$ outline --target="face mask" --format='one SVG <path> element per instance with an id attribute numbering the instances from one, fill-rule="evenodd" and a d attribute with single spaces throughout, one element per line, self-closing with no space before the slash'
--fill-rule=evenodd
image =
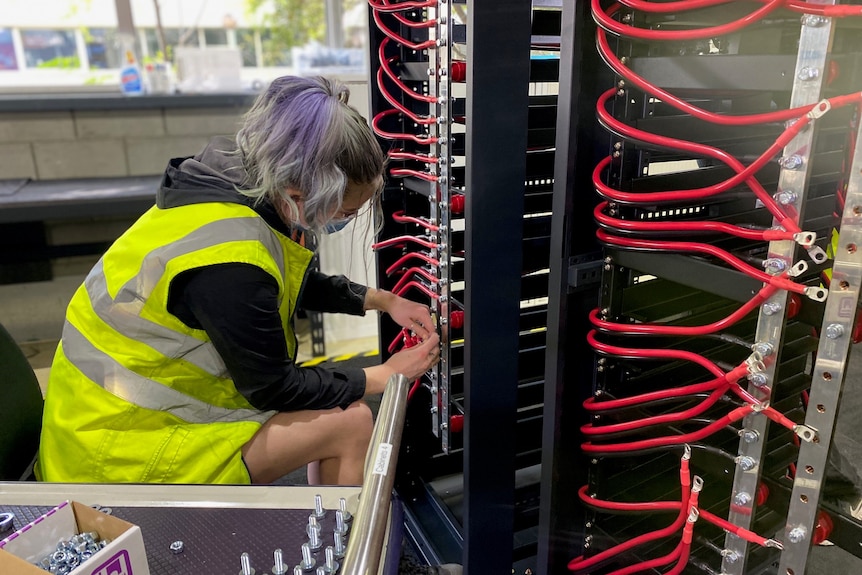
<path id="1" fill-rule="evenodd" d="M 336 233 L 344 229 L 353 219 L 353 217 L 348 218 L 330 221 L 324 228 L 326 233 L 329 234 Z"/>

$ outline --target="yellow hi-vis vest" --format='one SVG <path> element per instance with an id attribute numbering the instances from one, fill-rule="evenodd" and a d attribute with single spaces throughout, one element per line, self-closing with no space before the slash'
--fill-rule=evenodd
<path id="1" fill-rule="evenodd" d="M 275 412 L 255 410 L 237 390 L 205 330 L 191 329 L 166 310 L 170 284 L 183 271 L 224 263 L 245 263 L 261 267 L 278 281 L 280 309 L 290 356 L 295 357 L 296 341 L 290 322 L 313 253 L 268 226 L 250 207 L 229 203 L 201 203 L 167 209 L 151 208 L 107 251 L 72 298 L 51 371 L 46 397 L 37 471 L 40 480 L 58 482 L 201 483 L 250 483 L 250 478 L 241 457 L 241 448 Z"/>

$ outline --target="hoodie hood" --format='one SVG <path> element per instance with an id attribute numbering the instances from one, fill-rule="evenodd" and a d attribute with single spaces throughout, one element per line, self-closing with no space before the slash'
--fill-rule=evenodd
<path id="1" fill-rule="evenodd" d="M 161 181 L 156 198 L 156 205 L 161 209 L 167 209 L 199 203 L 235 203 L 251 207 L 264 219 L 269 226 L 290 237 L 291 230 L 281 219 L 273 205 L 265 199 L 255 203 L 254 199 L 239 193 L 236 189 L 243 187 L 246 175 L 240 156 L 236 152 L 236 144 L 233 139 L 225 136 L 212 138 L 202 151 L 194 157 L 175 158 L 170 161 Z"/>

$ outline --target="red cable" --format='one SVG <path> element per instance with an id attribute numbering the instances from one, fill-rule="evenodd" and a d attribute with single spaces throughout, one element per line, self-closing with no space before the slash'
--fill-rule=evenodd
<path id="1" fill-rule="evenodd" d="M 389 170 L 390 175 L 394 176 L 403 177 L 412 176 L 430 182 L 438 182 L 438 176 L 429 172 L 423 172 L 415 170 L 399 168 L 394 168 Z"/>
<path id="2" fill-rule="evenodd" d="M 755 229 L 742 227 L 718 221 L 639 221 L 619 219 L 604 213 L 610 203 L 604 200 L 594 208 L 594 217 L 600 224 L 622 230 L 638 232 L 643 231 L 687 231 L 724 233 L 751 240 L 763 241 L 794 240 L 795 233 L 779 229 Z"/>
<path id="3" fill-rule="evenodd" d="M 394 292 L 398 291 L 405 284 L 406 284 L 411 274 L 416 274 L 421 276 L 433 283 L 437 283 L 438 279 L 427 271 L 418 267 L 413 267 L 408 269 L 395 285 L 392 290 Z"/>
<path id="4" fill-rule="evenodd" d="M 621 543 L 588 558 L 577 557 L 568 562 L 568 570 L 576 572 L 581 572 L 592 568 L 598 564 L 637 546 L 672 535 L 682 527 L 688 515 L 682 511 L 687 505 L 691 498 L 691 481 L 688 459 L 684 456 L 681 460 L 680 473 L 681 499 L 686 505 L 680 504 L 680 512 L 673 522 L 666 527 L 655 531 L 643 534 Z"/>
<path id="5" fill-rule="evenodd" d="M 710 244 L 691 242 L 663 241 L 635 239 L 612 236 L 600 229 L 596 235 L 601 242 L 624 247 L 663 251 L 676 251 L 701 253 L 711 255 L 720 259 L 739 271 L 755 279 L 787 291 L 804 294 L 806 286 L 796 283 L 781 276 L 774 276 L 753 267 L 726 251 Z"/>
<path id="6" fill-rule="evenodd" d="M 386 275 L 388 276 L 400 269 L 403 264 L 410 259 L 415 257 L 433 266 L 437 267 L 441 264 L 438 260 L 431 257 L 423 252 L 411 252 L 402 256 L 386 269 Z"/>
<path id="7" fill-rule="evenodd" d="M 779 111 L 758 114 L 739 116 L 732 116 L 710 112 L 702 109 L 668 92 L 636 74 L 616 57 L 608 43 L 607 36 L 603 29 L 597 29 L 597 44 L 598 50 L 603 59 L 610 67 L 627 81 L 665 103 L 681 111 L 703 120 L 721 125 L 734 126 L 786 121 L 798 118 L 810 112 L 817 104 L 812 104 Z M 840 102 L 833 102 L 833 107 L 843 106 Z M 840 98 L 854 97 L 852 94 Z"/>
<path id="8" fill-rule="evenodd" d="M 760 20 L 784 4 L 786 0 L 771 0 L 763 6 L 739 19 L 729 23 L 716 26 L 686 30 L 675 30 L 671 31 L 642 29 L 623 24 L 611 18 L 611 14 L 616 11 L 617 6 L 609 13 L 604 11 L 601 6 L 600 0 L 591 0 L 591 7 L 594 20 L 604 29 L 621 36 L 646 40 L 670 40 L 674 41 L 710 38 L 735 32 Z"/>
<path id="9" fill-rule="evenodd" d="M 372 127 L 377 135 L 385 139 L 404 140 L 410 140 L 423 145 L 429 145 L 436 142 L 436 138 L 432 136 L 424 137 L 420 137 L 413 134 L 388 132 L 379 127 L 379 122 L 385 117 L 399 114 L 399 110 L 391 109 L 378 113 L 372 120 Z"/>
<path id="10" fill-rule="evenodd" d="M 607 331 L 620 332 L 628 334 L 646 334 L 672 336 L 686 336 L 711 334 L 731 326 L 746 316 L 777 291 L 776 287 L 767 284 L 756 295 L 737 310 L 725 318 L 709 324 L 700 326 L 676 326 L 659 324 L 639 323 L 618 323 L 599 318 L 599 309 L 592 310 L 589 314 L 590 321 L 596 328 Z"/>
<path id="11" fill-rule="evenodd" d="M 641 0 L 616 0 L 621 4 L 633 9 L 651 13 L 658 13 L 679 12 L 704 8 L 729 3 L 735 0 L 681 0 L 663 3 L 652 2 Z M 790 0 L 785 0 L 784 7 L 790 10 L 815 15 L 826 15 L 832 17 L 838 17 L 862 15 L 862 7 L 846 5 L 830 6 L 816 5 L 805 2 Z"/>
<path id="12" fill-rule="evenodd" d="M 675 436 L 666 436 L 621 443 L 596 445 L 589 442 L 583 443 L 581 447 L 586 453 L 604 453 L 611 452 L 615 453 L 640 450 L 695 442 L 701 440 L 742 419 L 755 410 L 750 404 L 735 409 L 729 413 L 697 431 Z"/>
<path id="13" fill-rule="evenodd" d="M 647 417 L 635 420 L 619 423 L 603 425 L 586 424 L 581 427 L 581 432 L 585 435 L 595 436 L 633 430 L 651 426 L 686 420 L 701 415 L 715 404 L 720 398 L 724 396 L 730 384 L 726 383 L 713 391 L 710 395 L 695 406 L 684 411 L 673 413 L 665 413 L 661 415 Z"/>
<path id="14" fill-rule="evenodd" d="M 398 295 L 402 295 L 408 291 L 412 287 L 417 289 L 432 299 L 437 299 L 438 295 L 429 290 L 426 286 L 416 281 L 411 281 L 406 283 L 399 292 L 392 292 Z"/>
<path id="15" fill-rule="evenodd" d="M 629 407 L 648 402 L 686 395 L 709 392 L 726 383 L 735 383 L 747 373 L 747 367 L 743 364 L 728 372 L 725 377 L 719 377 L 703 383 L 673 388 L 669 388 L 624 398 L 611 400 L 597 401 L 593 398 L 589 398 L 584 401 L 583 406 L 587 411 L 604 411 Z"/>
<path id="16" fill-rule="evenodd" d="M 589 344 L 598 351 L 611 355 L 626 357 L 653 359 L 673 359 L 689 361 L 697 364 L 710 372 L 717 378 L 722 379 L 728 376 L 726 372 L 703 356 L 695 353 L 682 350 L 670 349 L 653 349 L 625 348 L 600 342 L 595 338 L 597 331 L 591 330 L 586 336 Z"/>
<path id="17" fill-rule="evenodd" d="M 417 124 L 422 125 L 431 125 L 436 123 L 436 118 L 432 116 L 420 116 L 414 113 L 393 97 L 384 86 L 383 77 L 384 71 L 382 65 L 377 72 L 377 81 L 378 89 L 385 100 L 396 109 Z"/>
<path id="18" fill-rule="evenodd" d="M 428 155 L 411 153 L 405 152 L 399 149 L 388 151 L 388 158 L 395 160 L 413 160 L 423 162 L 429 164 L 435 164 L 439 163 L 439 158 L 433 157 Z"/>
<path id="19" fill-rule="evenodd" d="M 437 245 L 435 242 L 424 240 L 416 236 L 405 235 L 391 238 L 372 244 L 372 249 L 379 249 L 389 247 L 395 245 L 401 245 L 407 242 L 412 242 L 420 245 L 428 249 L 436 249 Z"/>
<path id="20" fill-rule="evenodd" d="M 396 3 L 392 3 L 385 1 L 382 3 L 375 2 L 374 0 L 368 0 L 368 5 L 376 11 L 391 13 L 392 12 L 437 6 L 437 0 L 405 1 Z"/>
<path id="21" fill-rule="evenodd" d="M 605 185 L 598 176 L 609 161 L 605 160 L 593 171 L 593 180 L 600 193 L 616 200 L 636 202 L 693 200 L 711 196 L 727 190 L 744 182 L 763 203 L 787 231 L 796 232 L 800 231 L 796 222 L 789 218 L 773 198 L 753 175 L 789 142 L 810 120 L 806 115 L 784 131 L 770 148 L 748 167 L 744 165 L 727 152 L 711 146 L 648 133 L 631 127 L 613 117 L 606 109 L 605 102 L 616 94 L 616 89 L 609 89 L 601 96 L 597 105 L 597 114 L 610 128 L 653 144 L 685 151 L 718 159 L 737 172 L 734 176 L 718 184 L 699 189 L 658 192 L 641 194 L 620 192 Z"/>
<path id="22" fill-rule="evenodd" d="M 378 28 L 387 36 L 398 43 L 414 50 L 424 50 L 436 46 L 436 41 L 432 39 L 417 44 L 404 38 L 385 26 L 382 21 L 379 14 L 380 10 L 375 10 L 373 13 L 373 18 Z"/>
<path id="23" fill-rule="evenodd" d="M 405 216 L 403 210 L 400 210 L 393 213 L 392 216 L 393 220 L 400 223 L 413 223 L 423 227 L 431 231 L 438 231 L 439 227 L 421 218 L 410 216 Z"/>

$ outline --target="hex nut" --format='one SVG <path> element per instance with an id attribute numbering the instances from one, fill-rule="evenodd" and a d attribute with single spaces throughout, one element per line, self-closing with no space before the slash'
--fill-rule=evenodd
<path id="1" fill-rule="evenodd" d="M 170 551 L 174 554 L 178 554 L 184 552 L 184 544 L 182 540 L 178 540 L 170 543 Z"/>

